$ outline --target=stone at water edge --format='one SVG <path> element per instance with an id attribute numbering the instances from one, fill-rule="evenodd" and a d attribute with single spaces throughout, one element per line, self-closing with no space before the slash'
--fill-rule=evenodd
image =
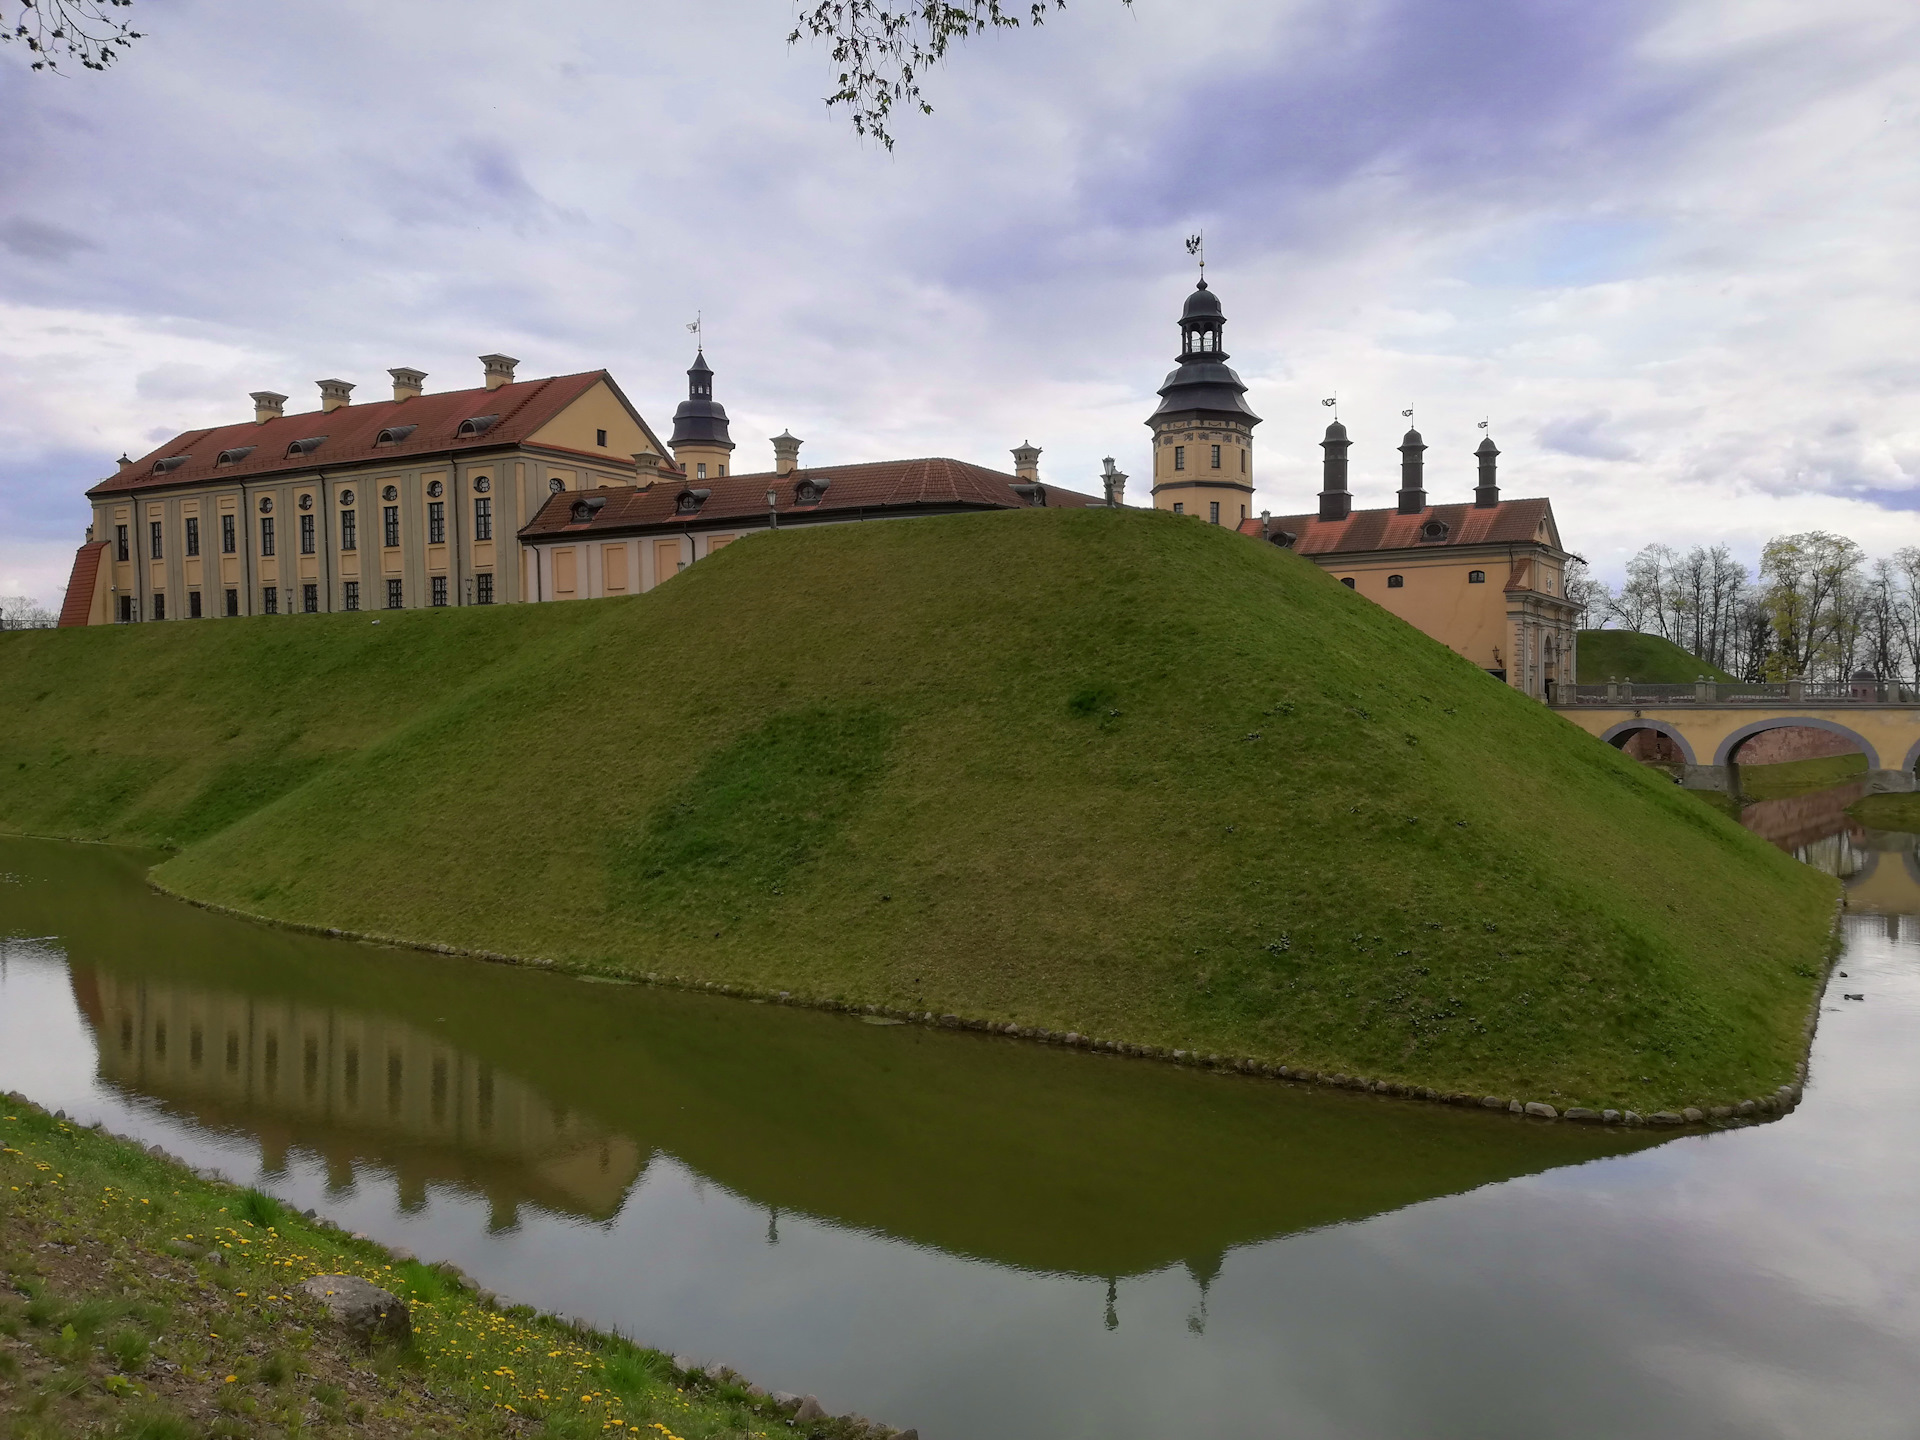
<path id="1" fill-rule="evenodd" d="M 367 1340 L 384 1339 L 400 1345 L 409 1344 L 412 1334 L 410 1313 L 406 1304 L 394 1295 L 357 1276 L 323 1275 L 310 1278 L 301 1285 L 302 1291 L 325 1305 L 333 1319 L 358 1336 Z"/>
<path id="2" fill-rule="evenodd" d="M 1529 1116 L 1550 1119 L 1557 1118 L 1558 1112 L 1553 1106 L 1544 1102 L 1527 1102 L 1524 1107 L 1524 1113 Z"/>

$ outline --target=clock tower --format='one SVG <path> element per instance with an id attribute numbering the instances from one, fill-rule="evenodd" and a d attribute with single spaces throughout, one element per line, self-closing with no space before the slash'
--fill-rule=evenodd
<path id="1" fill-rule="evenodd" d="M 1180 321 L 1181 347 L 1177 366 L 1159 390 L 1161 403 L 1146 422 L 1153 431 L 1152 495 L 1155 507 L 1194 516 L 1213 523 L 1237 526 L 1247 519 L 1253 495 L 1252 430 L 1261 420 L 1244 401 L 1245 386 L 1228 364 L 1223 345 L 1224 315 L 1219 301 L 1203 276 L 1185 303 Z"/>

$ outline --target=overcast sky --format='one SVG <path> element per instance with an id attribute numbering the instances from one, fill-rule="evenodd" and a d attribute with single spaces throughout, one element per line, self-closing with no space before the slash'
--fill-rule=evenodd
<path id="1" fill-rule="evenodd" d="M 927 80 L 935 115 L 902 117 L 893 153 L 862 142 L 821 104 L 832 74 L 821 50 L 786 44 L 788 0 L 333 1 L 325 6 L 136 0 L 143 40 L 106 75 L 31 76 L 9 46 L 0 60 L 0 592 L 55 601 L 87 519 L 83 489 L 178 430 L 250 417 L 249 390 L 277 389 L 316 409 L 315 379 L 340 376 L 381 397 L 391 365 L 425 368 L 430 390 L 479 384 L 481 352 L 516 354 L 524 377 L 606 366 L 657 427 L 683 396 L 697 312 L 744 468 L 771 463 L 768 437 L 790 426 L 812 464 L 940 453 L 1007 468 L 1009 448 L 1030 438 L 1049 482 L 1091 490 L 1105 454 L 1138 478 L 1150 471 L 1144 420 L 1176 351 L 1175 317 L 1194 276 L 1181 237 L 1203 228 L 1232 356 L 1258 413 L 1256 507 L 1291 513 L 1314 503 L 1324 396 L 1340 395 L 1360 504 L 1391 503 L 1404 408 L 1424 432 L 1432 497 L 1467 499 L 1482 417 L 1502 450 L 1506 493 L 1552 496 L 1566 541 L 1611 578 L 1641 544 L 1726 541 L 1750 561 L 1769 534 L 1827 527 L 1882 553 L 1920 541 L 1920 6 L 1902 0 L 1167 0 L 1078 0 L 1041 30 L 979 40 Z"/>

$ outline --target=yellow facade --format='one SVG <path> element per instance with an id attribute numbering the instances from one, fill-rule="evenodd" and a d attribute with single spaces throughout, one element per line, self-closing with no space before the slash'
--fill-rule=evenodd
<path id="1" fill-rule="evenodd" d="M 1163 424 L 1157 427 L 1153 445 L 1154 457 L 1152 492 L 1154 507 L 1236 527 L 1248 519 L 1253 496 L 1252 435 L 1249 426 L 1218 421 L 1207 424 Z"/>

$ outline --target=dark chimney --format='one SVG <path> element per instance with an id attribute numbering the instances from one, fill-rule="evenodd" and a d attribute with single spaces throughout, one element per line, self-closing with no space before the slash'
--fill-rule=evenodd
<path id="1" fill-rule="evenodd" d="M 1475 508 L 1490 508 L 1499 505 L 1499 492 L 1497 483 L 1496 464 L 1499 453 L 1491 438 L 1483 438 L 1476 451 L 1479 467 L 1478 485 L 1475 491 Z"/>
<path id="2" fill-rule="evenodd" d="M 1319 518 L 1324 521 L 1338 521 L 1347 519 L 1351 512 L 1351 497 L 1347 490 L 1348 472 L 1347 451 L 1351 443 L 1342 423 L 1336 420 L 1327 427 L 1325 439 L 1320 443 L 1323 450 L 1323 489 L 1319 497 Z"/>
<path id="3" fill-rule="evenodd" d="M 1417 430 L 1409 429 L 1399 448 L 1402 455 L 1402 481 L 1398 496 L 1398 513 L 1404 515 L 1420 514 L 1426 507 L 1426 495 L 1423 476 L 1424 466 L 1422 455 L 1426 448 Z"/>

